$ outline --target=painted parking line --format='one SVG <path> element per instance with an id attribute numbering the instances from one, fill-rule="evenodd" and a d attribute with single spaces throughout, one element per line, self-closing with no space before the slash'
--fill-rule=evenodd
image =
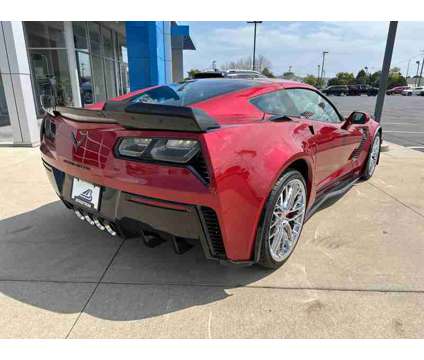
<path id="1" fill-rule="evenodd" d="M 414 134 L 424 134 L 424 131 L 405 131 L 389 130 L 384 130 L 385 133 L 397 133 Z"/>
<path id="2" fill-rule="evenodd" d="M 382 123 L 385 125 L 420 125 L 416 123 L 399 123 L 397 122 L 387 123 L 383 121 Z"/>

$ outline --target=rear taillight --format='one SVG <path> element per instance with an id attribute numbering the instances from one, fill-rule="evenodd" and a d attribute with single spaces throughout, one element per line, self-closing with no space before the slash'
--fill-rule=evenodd
<path id="1" fill-rule="evenodd" d="M 49 140 L 53 142 L 54 142 L 56 134 L 56 125 L 53 119 L 50 115 L 46 115 L 43 119 L 40 130 L 40 140 L 42 141 L 44 137 Z"/>
<path id="2" fill-rule="evenodd" d="M 128 158 L 139 160 L 159 161 L 183 164 L 188 163 L 196 154 L 200 152 L 200 145 L 197 140 L 187 139 L 146 138 L 125 137 L 121 139 L 117 145 L 116 152 L 118 156 Z"/>

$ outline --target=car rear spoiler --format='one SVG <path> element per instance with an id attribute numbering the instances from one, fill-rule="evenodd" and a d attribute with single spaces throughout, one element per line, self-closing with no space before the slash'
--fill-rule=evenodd
<path id="1" fill-rule="evenodd" d="M 107 102 L 102 110 L 94 110 L 70 107 L 56 107 L 54 114 L 74 121 L 96 123 L 116 123 L 128 129 L 181 131 L 190 132 L 206 132 L 220 127 L 214 119 L 201 110 L 188 107 L 140 103 L 116 102 Z"/>

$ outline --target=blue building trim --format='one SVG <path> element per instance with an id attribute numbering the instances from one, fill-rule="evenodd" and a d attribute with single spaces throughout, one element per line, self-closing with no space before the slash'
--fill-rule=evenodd
<path id="1" fill-rule="evenodd" d="M 172 66 L 171 43 L 171 27 L 170 22 L 152 21 L 143 21 L 137 22 L 131 21 L 126 23 L 126 38 L 128 55 L 129 77 L 131 91 L 154 85 L 166 83 L 172 81 Z"/>

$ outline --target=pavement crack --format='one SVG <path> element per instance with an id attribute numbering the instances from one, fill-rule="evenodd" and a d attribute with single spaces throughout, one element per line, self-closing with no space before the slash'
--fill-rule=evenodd
<path id="1" fill-rule="evenodd" d="M 115 252 L 109 262 L 98 281 L 97 282 L 93 290 L 89 296 L 83 307 L 77 316 L 73 324 L 67 334 L 65 338 L 68 339 L 73 330 L 80 318 L 83 312 L 84 312 L 95 293 L 100 284 L 101 284 L 104 277 L 115 259 L 119 252 L 125 242 L 125 239 L 123 239 Z"/>
<path id="2" fill-rule="evenodd" d="M 407 208 L 419 216 L 424 218 L 424 214 L 421 213 L 410 206 L 397 198 L 386 191 L 380 188 L 376 185 L 370 182 L 368 182 L 369 185 L 382 192 L 394 200 Z"/>

